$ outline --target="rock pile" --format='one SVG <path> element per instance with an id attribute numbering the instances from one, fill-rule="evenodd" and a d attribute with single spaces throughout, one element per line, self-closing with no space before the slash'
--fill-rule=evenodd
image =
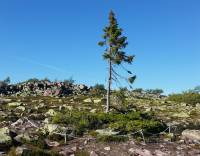
<path id="1" fill-rule="evenodd" d="M 86 85 L 80 84 L 73 84 L 61 82 L 40 81 L 35 82 L 36 81 L 31 82 L 27 82 L 16 84 L 9 85 L 5 86 L 6 85 L 0 86 L 0 95 L 11 95 L 30 96 L 64 96 L 72 94 L 84 94 L 88 92 L 89 90 L 89 89 Z"/>

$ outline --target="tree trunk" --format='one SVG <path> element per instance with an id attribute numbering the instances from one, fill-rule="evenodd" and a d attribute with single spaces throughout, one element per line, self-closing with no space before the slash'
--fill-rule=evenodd
<path id="1" fill-rule="evenodd" d="M 112 76 L 112 63 L 110 58 L 109 60 L 109 73 L 108 82 L 107 95 L 106 109 L 106 113 L 110 112 L 109 111 L 110 103 L 110 96 L 111 90 Z"/>

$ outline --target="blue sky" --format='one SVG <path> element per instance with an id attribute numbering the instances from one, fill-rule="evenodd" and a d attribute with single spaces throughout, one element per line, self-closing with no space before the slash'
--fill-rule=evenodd
<path id="1" fill-rule="evenodd" d="M 53 80 L 56 79 L 61 80 L 73 76 L 77 83 L 84 83 L 91 85 L 97 83 L 101 83 L 105 84 L 106 76 L 106 65 L 101 56 L 104 50 L 96 44 L 101 40 L 103 27 L 108 23 L 108 12 L 113 9 L 117 17 L 120 27 L 124 28 L 124 33 L 128 38 L 129 44 L 126 50 L 129 54 L 136 54 L 134 64 L 127 67 L 136 73 L 137 79 L 132 87 L 153 88 L 162 88 L 166 93 L 179 92 L 193 87 L 200 84 L 200 8 L 200 0 L 105 0 L 15 0 L 0 0 L 0 80 L 9 75 L 14 83 L 34 77 L 41 78 L 48 77 Z"/>

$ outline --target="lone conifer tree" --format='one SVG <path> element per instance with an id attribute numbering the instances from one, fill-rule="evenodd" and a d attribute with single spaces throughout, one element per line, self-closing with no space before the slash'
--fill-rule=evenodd
<path id="1" fill-rule="evenodd" d="M 122 63 L 127 63 L 131 64 L 133 60 L 134 56 L 135 55 L 126 55 L 126 53 L 122 50 L 128 45 L 127 38 L 128 37 L 122 36 L 122 29 L 118 27 L 117 18 L 116 20 L 115 15 L 112 10 L 111 12 L 110 10 L 109 17 L 109 25 L 104 28 L 103 30 L 104 32 L 103 37 L 103 41 L 98 42 L 99 46 L 104 46 L 106 47 L 105 51 L 103 55 L 103 58 L 108 61 L 108 78 L 107 95 L 106 110 L 106 114 L 108 111 L 109 113 L 111 88 L 112 80 L 118 81 L 117 77 L 124 78 L 124 77 L 120 75 L 114 70 L 114 66 L 118 65 L 122 65 Z M 130 78 L 125 78 L 128 82 L 132 84 L 134 81 L 136 77 L 135 75 L 133 76 L 128 77 Z M 129 71 L 124 68 L 128 73 L 128 74 L 132 74 L 131 71 Z"/>

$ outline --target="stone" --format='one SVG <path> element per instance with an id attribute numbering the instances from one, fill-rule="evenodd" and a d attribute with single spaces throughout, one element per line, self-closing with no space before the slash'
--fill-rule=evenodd
<path id="1" fill-rule="evenodd" d="M 153 156 L 149 150 L 145 149 L 135 149 L 134 153 L 141 156 Z"/>
<path id="2" fill-rule="evenodd" d="M 128 152 L 133 153 L 135 152 L 135 149 L 134 148 L 130 148 L 128 151 Z"/>
<path id="3" fill-rule="evenodd" d="M 80 90 L 83 90 L 87 88 L 84 84 L 80 84 L 79 87 Z"/>
<path id="4" fill-rule="evenodd" d="M 0 156 L 6 156 L 6 153 L 2 151 L 0 151 Z"/>
<path id="5" fill-rule="evenodd" d="M 50 133 L 51 133 L 55 132 L 58 128 L 58 125 L 56 124 L 46 124 L 44 127 L 44 129 Z"/>
<path id="6" fill-rule="evenodd" d="M 100 129 L 95 131 L 101 135 L 107 135 L 108 136 L 113 135 L 117 135 L 119 132 L 112 131 L 111 129 Z"/>
<path id="7" fill-rule="evenodd" d="M 56 112 L 52 109 L 49 109 L 48 112 L 45 113 L 45 115 L 54 116 L 58 113 Z"/>
<path id="8" fill-rule="evenodd" d="M 200 142 L 200 130 L 191 130 L 187 129 L 182 132 L 182 137 L 183 139 L 187 139 L 195 142 L 196 141 Z"/>
<path id="9" fill-rule="evenodd" d="M 200 103 L 197 103 L 196 106 L 197 109 L 200 109 Z"/>
<path id="10" fill-rule="evenodd" d="M 87 145 L 88 144 L 88 140 L 85 140 L 84 143 L 84 145 Z"/>
<path id="11" fill-rule="evenodd" d="M 22 103 L 20 102 L 11 102 L 13 103 L 8 103 L 8 106 L 11 107 L 16 107 L 22 105 Z"/>
<path id="12" fill-rule="evenodd" d="M 101 103 L 102 100 L 100 99 L 95 99 L 92 101 L 96 104 Z"/>
<path id="13" fill-rule="evenodd" d="M 168 154 L 163 152 L 159 150 L 155 150 L 154 153 L 156 156 L 168 156 Z"/>
<path id="14" fill-rule="evenodd" d="M 187 115 L 189 114 L 185 112 L 181 112 L 179 113 L 175 113 L 171 116 L 181 118 L 187 118 L 191 116 Z"/>
<path id="15" fill-rule="evenodd" d="M 61 144 L 59 142 L 55 141 L 51 141 L 47 139 L 45 139 L 46 144 L 50 147 L 57 147 Z"/>
<path id="16" fill-rule="evenodd" d="M 88 99 L 83 100 L 83 102 L 88 103 L 92 103 L 94 101 L 90 98 L 86 98 Z"/>
<path id="17" fill-rule="evenodd" d="M 71 148 L 75 153 L 77 151 L 77 147 L 75 146 Z"/>
<path id="18" fill-rule="evenodd" d="M 183 103 L 180 103 L 181 108 L 182 107 L 186 107 L 187 105 L 188 104 L 181 102 Z"/>
<path id="19" fill-rule="evenodd" d="M 49 118 L 45 118 L 43 122 L 46 124 L 49 124 L 50 123 L 50 119 Z"/>
<path id="20" fill-rule="evenodd" d="M 7 103 L 12 101 L 12 99 L 4 99 L 0 98 L 0 104 Z"/>
<path id="21" fill-rule="evenodd" d="M 23 154 L 27 149 L 28 151 L 28 148 L 24 146 L 18 146 L 15 150 L 16 155 L 20 155 L 19 156 Z"/>
<path id="22" fill-rule="evenodd" d="M 111 150 L 110 146 L 106 147 L 105 146 L 104 150 L 109 151 Z"/>
<path id="23" fill-rule="evenodd" d="M 38 108 L 44 108 L 45 106 L 45 104 L 44 103 L 40 103 L 38 106 Z"/>
<path id="24" fill-rule="evenodd" d="M 145 112 L 149 112 L 153 110 L 152 109 L 151 107 L 148 108 L 147 109 L 146 107 Z"/>
<path id="25" fill-rule="evenodd" d="M 73 106 L 64 106 L 65 108 L 71 111 L 72 109 L 73 111 Z"/>
<path id="26" fill-rule="evenodd" d="M 0 149 L 3 149 L 8 147 L 12 145 L 12 138 L 10 136 L 10 129 L 9 131 L 8 127 L 3 127 L 5 128 L 0 128 Z"/>
<path id="27" fill-rule="evenodd" d="M 135 145 L 135 143 L 132 139 L 130 142 L 131 145 Z"/>
<path id="28" fill-rule="evenodd" d="M 4 111 L 0 111 L 0 117 L 7 117 L 7 115 Z"/>
<path id="29" fill-rule="evenodd" d="M 97 109 L 93 109 L 89 111 L 92 113 L 96 113 L 97 111 Z"/>
<path id="30" fill-rule="evenodd" d="M 90 156 L 98 156 L 98 155 L 95 151 L 91 151 L 90 154 Z"/>
<path id="31" fill-rule="evenodd" d="M 55 82 L 45 81 L 41 80 L 40 82 L 38 79 L 36 83 L 36 81 L 26 82 L 20 84 L 14 85 L 10 85 L 5 88 L 6 87 L 1 88 L 0 86 L 0 94 L 4 95 L 25 96 L 47 96 L 55 96 L 59 97 L 64 95 L 68 95 L 73 93 L 76 94 L 86 93 L 89 89 L 86 85 L 82 84 L 78 85 L 72 84 L 67 84 L 63 82 Z M 0 100 L 0 103 L 2 103 L 2 100 Z M 1 81 L 0 84 L 1 86 Z"/>
<path id="32" fill-rule="evenodd" d="M 56 89 L 54 95 L 57 96 L 61 94 L 61 90 L 60 89 Z"/>
<path id="33" fill-rule="evenodd" d="M 14 140 L 16 140 L 18 142 L 23 142 L 23 140 L 30 141 L 32 140 L 28 133 L 23 133 L 25 134 L 20 134 L 15 137 L 14 136 Z"/>
<path id="34" fill-rule="evenodd" d="M 11 124 L 11 126 L 15 127 L 23 124 L 24 121 L 22 119 L 18 119 L 17 121 Z"/>
<path id="35" fill-rule="evenodd" d="M 22 111 L 25 111 L 26 108 L 23 106 L 19 106 L 15 109 Z"/>
<path id="36" fill-rule="evenodd" d="M 72 149 L 65 147 L 67 148 L 63 148 L 59 153 L 60 155 L 65 156 L 69 156 L 75 153 L 74 152 Z"/>

